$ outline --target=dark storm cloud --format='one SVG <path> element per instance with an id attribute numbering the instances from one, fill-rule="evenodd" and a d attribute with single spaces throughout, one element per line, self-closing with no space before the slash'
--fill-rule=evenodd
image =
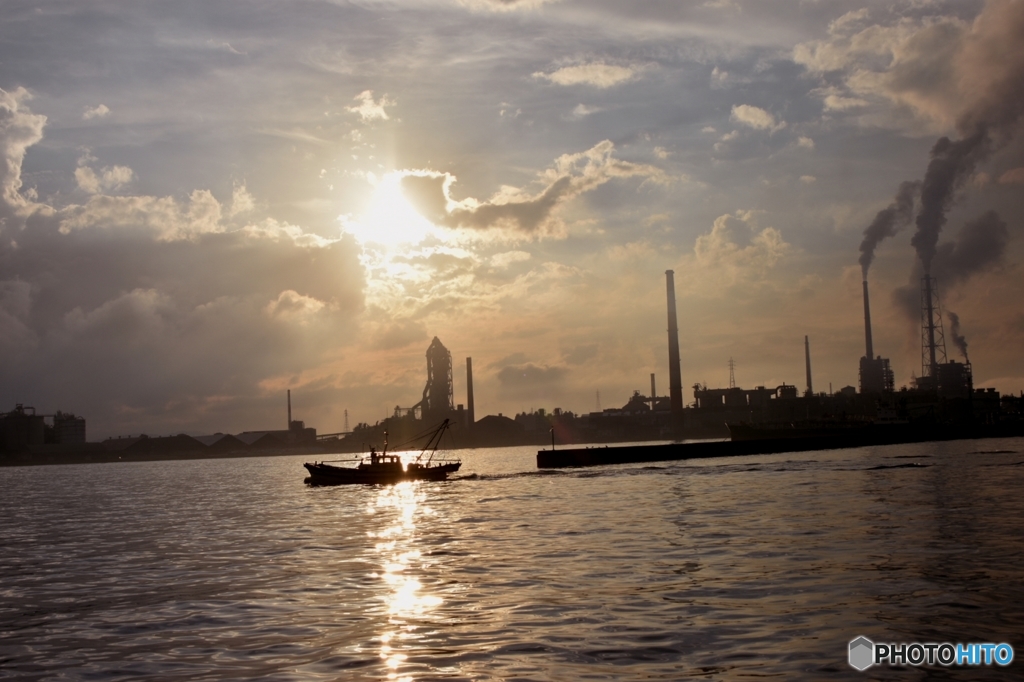
<path id="1" fill-rule="evenodd" d="M 865 278 L 873 260 L 876 247 L 885 238 L 894 236 L 898 231 L 910 223 L 913 218 L 915 199 L 920 189 L 920 182 L 904 181 L 901 185 L 893 202 L 887 207 L 879 212 L 871 224 L 865 229 L 864 238 L 860 247 L 861 255 L 859 261 Z"/>

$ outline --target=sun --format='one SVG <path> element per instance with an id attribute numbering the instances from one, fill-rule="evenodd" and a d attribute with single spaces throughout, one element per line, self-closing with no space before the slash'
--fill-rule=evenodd
<path id="1" fill-rule="evenodd" d="M 410 203 L 403 192 L 401 185 L 403 172 L 391 172 L 376 181 L 373 195 L 364 214 L 357 218 L 345 221 L 345 231 L 351 233 L 360 243 L 381 245 L 392 249 L 420 243 L 429 236 L 436 233 L 436 227 L 418 212 Z"/>

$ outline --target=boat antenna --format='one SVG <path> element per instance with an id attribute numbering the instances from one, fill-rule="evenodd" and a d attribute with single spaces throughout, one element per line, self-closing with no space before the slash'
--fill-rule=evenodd
<path id="1" fill-rule="evenodd" d="M 446 418 L 438 427 L 430 437 L 426 443 L 417 460 L 421 459 L 424 454 L 430 449 L 430 454 L 426 462 L 429 465 L 437 449 L 440 445 L 442 437 L 445 432 L 450 426 L 450 420 Z"/>

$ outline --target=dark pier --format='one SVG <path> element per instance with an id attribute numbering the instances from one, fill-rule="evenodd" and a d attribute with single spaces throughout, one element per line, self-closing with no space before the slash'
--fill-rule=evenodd
<path id="1" fill-rule="evenodd" d="M 1024 426 L 1015 424 L 984 427 L 933 428 L 867 429 L 859 433 L 849 433 L 842 436 L 828 435 L 805 437 L 780 437 L 749 440 L 737 440 L 606 447 L 572 448 L 537 451 L 537 468 L 562 468 L 742 456 L 850 448 L 920 442 L 1024 436 Z"/>

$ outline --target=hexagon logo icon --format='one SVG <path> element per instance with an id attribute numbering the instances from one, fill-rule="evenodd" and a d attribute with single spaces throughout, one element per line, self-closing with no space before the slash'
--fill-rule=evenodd
<path id="1" fill-rule="evenodd" d="M 848 660 L 850 665 L 859 671 L 863 671 L 873 665 L 874 651 L 874 643 L 861 635 L 849 643 L 849 656 Z"/>

